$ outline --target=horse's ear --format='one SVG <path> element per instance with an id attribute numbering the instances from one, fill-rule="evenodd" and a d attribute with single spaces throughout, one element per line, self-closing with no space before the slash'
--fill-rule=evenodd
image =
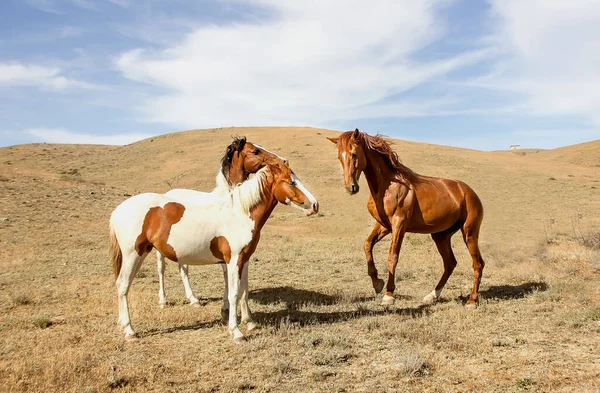
<path id="1" fill-rule="evenodd" d="M 245 136 L 244 136 L 239 139 L 239 143 L 237 147 L 237 151 L 240 152 L 244 147 L 247 141 Z"/>
<path id="2" fill-rule="evenodd" d="M 360 135 L 360 131 L 356 128 L 352 135 L 352 138 L 356 140 L 358 139 Z"/>
<path id="3" fill-rule="evenodd" d="M 338 143 L 339 137 L 333 138 L 329 137 L 325 137 L 333 143 L 336 144 Z"/>

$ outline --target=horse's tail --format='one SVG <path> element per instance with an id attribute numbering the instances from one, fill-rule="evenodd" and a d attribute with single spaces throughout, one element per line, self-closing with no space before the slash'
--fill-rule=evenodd
<path id="1" fill-rule="evenodd" d="M 121 269 L 122 263 L 122 252 L 117 238 L 113 228 L 112 223 L 111 223 L 110 227 L 110 231 L 109 258 L 112 263 L 115 280 L 118 278 Z"/>

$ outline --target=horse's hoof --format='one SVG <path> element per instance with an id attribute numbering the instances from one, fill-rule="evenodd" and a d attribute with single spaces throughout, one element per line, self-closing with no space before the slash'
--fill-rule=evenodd
<path id="1" fill-rule="evenodd" d="M 166 304 L 164 303 L 159 303 L 159 305 L 158 305 L 160 309 L 162 309 L 166 308 Z"/>
<path id="2" fill-rule="evenodd" d="M 426 305 L 431 305 L 435 304 L 438 299 L 433 292 L 424 297 L 422 301 L 423 304 Z"/>
<path id="3" fill-rule="evenodd" d="M 234 337 L 234 342 L 238 345 L 239 345 L 243 344 L 246 340 L 247 339 L 243 336 L 239 337 Z"/>
<path id="4" fill-rule="evenodd" d="M 191 301 L 190 302 L 190 306 L 195 307 L 200 307 L 200 304 L 198 299 L 196 299 Z"/>
<path id="5" fill-rule="evenodd" d="M 252 321 L 251 321 L 247 323 L 246 327 L 247 331 L 251 331 L 257 328 L 258 328 L 258 324 Z"/>
<path id="6" fill-rule="evenodd" d="M 133 342 L 138 340 L 138 338 L 136 334 L 134 333 L 135 334 L 126 335 L 125 338 L 126 342 Z"/>
<path id="7" fill-rule="evenodd" d="M 465 310 L 470 311 L 475 310 L 477 307 L 477 305 L 474 301 L 473 303 L 469 303 L 465 304 Z"/>
<path id="8" fill-rule="evenodd" d="M 376 294 L 377 294 L 381 293 L 384 287 L 384 280 L 380 279 L 379 279 L 377 283 L 374 287 Z"/>
<path id="9" fill-rule="evenodd" d="M 390 306 L 394 304 L 395 300 L 393 296 L 385 295 L 384 295 L 382 300 L 381 305 L 386 306 Z"/>

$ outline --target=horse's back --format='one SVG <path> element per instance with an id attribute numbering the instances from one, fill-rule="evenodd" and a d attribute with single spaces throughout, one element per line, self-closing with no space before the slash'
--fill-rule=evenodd
<path id="1" fill-rule="evenodd" d="M 445 230 L 459 221 L 465 221 L 470 210 L 477 209 L 482 210 L 481 202 L 473 190 L 465 183 L 459 180 L 421 176 L 419 180 L 412 186 L 415 192 L 416 200 L 408 230 L 409 232 L 428 233 L 437 232 Z"/>

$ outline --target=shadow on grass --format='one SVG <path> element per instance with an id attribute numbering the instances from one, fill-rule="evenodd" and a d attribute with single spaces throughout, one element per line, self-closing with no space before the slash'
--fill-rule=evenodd
<path id="1" fill-rule="evenodd" d="M 409 318 L 419 318 L 430 315 L 436 307 L 421 304 L 414 307 L 399 308 L 378 306 L 374 308 L 368 308 L 361 303 L 371 300 L 375 297 L 365 297 L 347 298 L 342 295 L 338 296 L 329 295 L 314 291 L 285 286 L 281 287 L 259 289 L 251 291 L 250 298 L 258 303 L 266 305 L 281 303 L 285 304 L 286 309 L 269 312 L 253 312 L 253 319 L 262 326 L 270 326 L 277 329 L 285 325 L 295 325 L 301 327 L 309 325 L 328 324 L 334 324 L 360 318 L 387 315 L 396 315 Z M 499 300 L 520 299 L 536 291 L 547 291 L 548 285 L 543 282 L 529 282 L 517 285 L 506 285 L 492 286 L 480 292 L 482 298 Z M 139 337 L 145 337 L 176 332 L 209 328 L 223 325 L 222 320 L 218 319 L 210 322 L 202 322 L 181 326 L 157 329 L 152 329 L 139 333 Z M 356 309 L 345 311 L 299 311 L 304 305 L 332 305 L 341 303 Z M 462 296 L 458 298 L 465 304 L 469 296 Z M 438 302 L 444 303 L 451 300 L 442 298 Z M 212 298 L 211 300 L 221 300 L 221 298 Z M 397 296 L 397 301 L 402 298 Z"/>
<path id="2" fill-rule="evenodd" d="M 191 324 L 179 326 L 170 327 L 166 328 L 155 328 L 146 330 L 142 332 L 137 332 L 136 335 L 140 338 L 150 337 L 152 336 L 168 334 L 176 332 L 187 331 L 210 328 L 223 325 L 221 319 L 208 322 L 199 322 Z"/>
<path id="3" fill-rule="evenodd" d="M 264 305 L 270 304 L 283 303 L 288 310 L 296 310 L 300 307 L 307 304 L 318 305 L 330 305 L 341 302 L 341 296 L 333 296 L 314 291 L 294 288 L 289 286 L 282 286 L 284 287 L 279 287 L 259 289 L 251 291 L 249 296 L 251 300 Z"/>
<path id="4" fill-rule="evenodd" d="M 373 300 L 382 295 L 364 296 L 356 296 L 350 297 L 342 293 L 338 295 L 329 295 L 314 291 L 294 288 L 289 286 L 278 287 L 259 289 L 250 292 L 250 298 L 251 300 L 264 305 L 281 303 L 285 305 L 288 310 L 297 310 L 301 307 L 307 305 L 330 305 L 342 303 L 360 303 Z M 399 294 L 394 294 L 395 300 L 412 300 L 412 296 Z"/>
<path id="5" fill-rule="evenodd" d="M 544 282 L 528 282 L 517 285 L 502 285 L 492 286 L 485 290 L 478 292 L 481 298 L 489 300 L 501 300 L 520 299 L 525 297 L 536 291 L 541 292 L 548 290 L 548 285 Z M 466 303 L 470 296 L 460 296 L 459 299 L 465 303 Z"/>
<path id="6" fill-rule="evenodd" d="M 506 300 L 513 299 L 520 299 L 536 291 L 542 292 L 548 290 L 548 285 L 544 282 L 528 282 L 518 285 L 506 285 L 492 286 L 486 290 L 480 292 L 481 296 L 486 299 Z"/>
<path id="7" fill-rule="evenodd" d="M 418 318 L 429 315 L 432 311 L 431 307 L 427 305 L 420 305 L 415 307 L 399 308 L 400 309 L 378 307 L 377 309 L 367 309 L 359 307 L 357 310 L 347 311 L 322 312 L 310 311 L 286 310 L 281 310 L 270 312 L 258 312 L 252 314 L 254 318 L 260 325 L 278 328 L 287 324 L 296 325 L 301 327 L 311 325 L 334 324 L 365 317 L 388 315 L 396 315 L 411 318 Z"/>

